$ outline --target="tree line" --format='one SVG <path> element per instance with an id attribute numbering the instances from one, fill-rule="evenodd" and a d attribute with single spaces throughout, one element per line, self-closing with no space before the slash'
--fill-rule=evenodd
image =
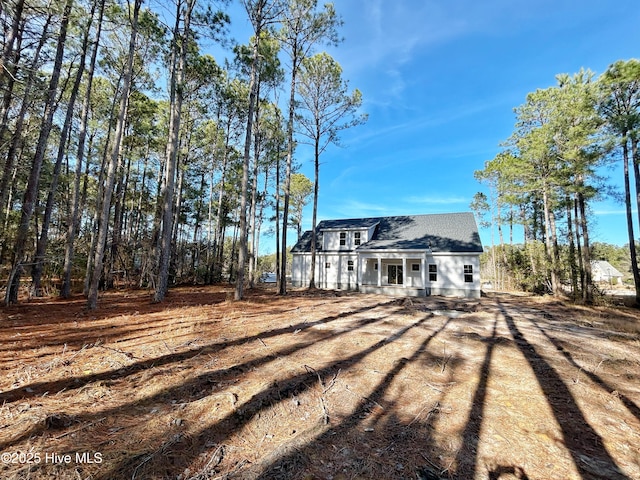
<path id="1" fill-rule="evenodd" d="M 640 275 L 637 256 L 638 248 L 634 224 L 640 223 L 640 60 L 614 62 L 600 77 L 585 68 L 573 75 L 563 74 L 556 76 L 557 85 L 527 94 L 525 103 L 515 109 L 516 122 L 513 134 L 503 143 L 501 152 L 474 175 L 488 187 L 489 194 L 478 192 L 470 206 L 479 216 L 481 224 L 492 227 L 492 247 L 490 259 L 494 280 L 502 284 L 517 285 L 533 291 L 548 292 L 559 295 L 568 290 L 577 299 L 587 302 L 593 301 L 591 261 L 595 259 L 590 237 L 592 218 L 591 203 L 608 195 L 622 198 L 625 206 L 631 274 L 634 282 L 636 304 L 640 306 Z M 604 167 L 615 162 L 622 163 L 624 192 L 618 192 L 602 174 Z M 525 245 L 513 246 L 513 225 L 523 225 Z M 494 226 L 499 238 L 497 242 L 493 236 Z M 510 242 L 504 240 L 508 228 Z"/>
<path id="2" fill-rule="evenodd" d="M 144 0 L 7 0 L 0 4 L 3 44 L 0 60 L 0 269 L 6 281 L 5 304 L 17 302 L 21 288 L 36 296 L 56 290 L 65 298 L 81 286 L 91 310 L 97 306 L 99 291 L 121 281 L 154 289 L 154 301 L 162 301 L 170 285 L 181 282 L 211 283 L 226 280 L 235 283 L 235 299 L 241 299 L 245 287 L 252 287 L 258 274 L 259 241 L 265 229 L 276 236 L 278 293 L 286 294 L 288 229 L 300 229 L 302 208 L 311 194 L 310 181 L 297 172 L 296 147 L 303 142 L 314 146 L 314 222 L 319 178 L 319 158 L 328 144 L 338 144 L 340 131 L 364 121 L 359 90 L 350 91 L 339 63 L 319 47 L 338 44 L 341 20 L 332 4 L 319 5 L 317 0 L 238 0 L 253 31 L 246 44 L 232 44 L 227 3 L 204 0 L 177 0 L 146 5 Z M 214 41 L 228 50 L 230 59 L 220 60 L 205 52 Z"/>

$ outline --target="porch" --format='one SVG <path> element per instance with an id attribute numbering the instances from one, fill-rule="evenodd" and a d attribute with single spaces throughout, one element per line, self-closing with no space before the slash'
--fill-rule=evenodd
<path id="1" fill-rule="evenodd" d="M 368 293 L 379 294 L 402 297 L 422 297 L 427 296 L 428 289 L 423 288 L 390 286 L 364 285 L 364 284 L 360 286 L 359 291 L 363 293 Z"/>
<path id="2" fill-rule="evenodd" d="M 426 252 L 381 252 L 362 254 L 359 259 L 359 290 L 365 292 L 383 293 L 393 295 L 426 296 L 428 284 L 426 275 L 427 265 Z"/>

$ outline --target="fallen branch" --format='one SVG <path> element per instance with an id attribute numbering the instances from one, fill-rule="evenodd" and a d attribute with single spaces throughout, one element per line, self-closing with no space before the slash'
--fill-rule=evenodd
<path id="1" fill-rule="evenodd" d="M 424 420 L 428 420 L 431 415 L 440 411 L 440 406 L 439 402 L 436 401 L 434 405 L 432 407 L 427 414 L 426 419 Z M 417 421 L 427 407 L 429 405 L 425 405 L 415 417 L 408 425 L 409 426 L 410 426 Z"/>
<path id="2" fill-rule="evenodd" d="M 339 372 L 335 375 L 329 387 L 326 387 L 320 375 L 316 370 L 306 365 L 304 366 L 308 373 L 315 373 L 318 379 L 319 384 L 322 392 L 320 396 L 320 405 L 322 412 L 322 416 L 323 424 L 326 425 L 329 423 L 329 417 L 327 408 L 324 401 L 324 394 L 332 387 Z"/>
<path id="3" fill-rule="evenodd" d="M 341 371 L 341 369 L 339 369 L 334 376 L 329 384 L 323 391 L 323 395 L 329 391 L 335 384 L 335 382 Z"/>
<path id="4" fill-rule="evenodd" d="M 221 462 L 224 456 L 224 450 L 223 445 L 220 445 L 213 453 L 207 463 L 204 467 L 199 473 L 191 477 L 187 480 L 204 480 L 209 479 L 213 469 L 215 469 Z"/>
<path id="5" fill-rule="evenodd" d="M 110 350 L 123 355 L 130 359 L 134 359 L 138 358 L 133 354 L 129 352 L 126 352 L 120 349 L 116 348 L 109 347 L 104 345 L 99 345 L 99 347 L 105 349 Z"/>

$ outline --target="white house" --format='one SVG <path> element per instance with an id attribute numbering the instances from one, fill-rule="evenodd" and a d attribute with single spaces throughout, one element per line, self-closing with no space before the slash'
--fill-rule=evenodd
<path id="1" fill-rule="evenodd" d="M 607 261 L 601 260 L 597 261 L 591 261 L 592 273 L 592 277 L 594 282 L 605 282 L 611 284 L 622 284 L 622 280 L 623 276 L 621 272 L 614 267 Z"/>
<path id="2" fill-rule="evenodd" d="M 316 257 L 315 280 L 317 288 L 342 289 L 403 296 L 445 295 L 449 296 L 480 297 L 480 266 L 479 257 L 483 250 L 474 216 L 469 212 L 460 213 L 401 216 L 321 221 L 316 227 Z M 305 287 L 309 284 L 311 264 L 311 231 L 307 231 L 292 249 L 292 285 Z"/>

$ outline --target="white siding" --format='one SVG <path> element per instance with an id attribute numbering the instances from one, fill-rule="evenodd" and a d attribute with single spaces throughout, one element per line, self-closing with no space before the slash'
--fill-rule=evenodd
<path id="1" fill-rule="evenodd" d="M 348 230 L 327 230 L 323 231 L 323 251 L 337 251 L 341 250 L 346 251 L 352 251 L 368 241 L 373 233 L 373 229 L 366 229 Z M 340 235 L 341 233 L 345 234 L 345 245 L 341 246 L 340 243 Z M 356 237 L 356 233 L 360 233 L 360 244 L 356 245 L 355 241 Z"/>
<path id="2" fill-rule="evenodd" d="M 360 265 L 357 253 L 318 253 L 316 259 L 316 269 L 315 278 L 317 287 L 331 289 L 358 289 L 359 285 L 378 286 L 378 271 L 374 268 L 380 258 L 380 288 L 423 288 L 423 277 L 426 281 L 426 293 L 423 289 L 423 294 L 453 296 L 480 297 L 480 269 L 479 254 L 427 254 L 426 258 L 417 252 L 413 253 L 371 252 L 360 256 Z M 292 264 L 292 281 L 294 286 L 308 287 L 311 258 L 311 254 L 294 254 Z M 406 257 L 404 277 L 405 284 L 388 286 L 388 264 L 403 265 L 402 255 Z M 429 281 L 428 264 L 437 264 L 437 282 Z M 465 282 L 464 265 L 471 265 L 473 282 Z M 413 263 L 420 265 L 416 272 L 412 268 Z M 353 261 L 353 270 L 349 270 L 349 261 Z"/>
<path id="3" fill-rule="evenodd" d="M 358 259 L 356 254 L 340 253 L 317 253 L 316 258 L 315 281 L 317 287 L 331 289 L 357 289 L 357 277 Z M 305 287 L 309 285 L 311 262 L 311 254 L 294 254 L 292 264 L 292 284 L 295 286 Z M 352 266 L 352 270 L 349 270 L 349 261 L 353 262 Z"/>
<path id="4" fill-rule="evenodd" d="M 461 255 L 451 254 L 447 255 L 427 255 L 427 264 L 437 264 L 437 282 L 429 281 L 428 268 L 427 269 L 427 287 L 431 287 L 431 293 L 435 295 L 448 295 L 478 297 L 480 296 L 480 274 L 479 255 Z M 468 283 L 464 281 L 464 265 L 471 265 L 473 272 L 473 282 Z"/>
<path id="5" fill-rule="evenodd" d="M 420 259 L 408 259 L 406 264 L 407 266 L 407 270 L 405 274 L 406 278 L 406 282 L 408 287 L 423 287 L 422 282 L 422 274 L 421 270 L 422 268 L 421 264 Z M 417 265 L 418 270 L 413 271 L 413 265 Z"/>
<path id="6" fill-rule="evenodd" d="M 323 234 L 323 250 L 328 251 L 335 251 L 340 249 L 339 236 L 340 232 L 334 231 L 324 231 Z"/>

